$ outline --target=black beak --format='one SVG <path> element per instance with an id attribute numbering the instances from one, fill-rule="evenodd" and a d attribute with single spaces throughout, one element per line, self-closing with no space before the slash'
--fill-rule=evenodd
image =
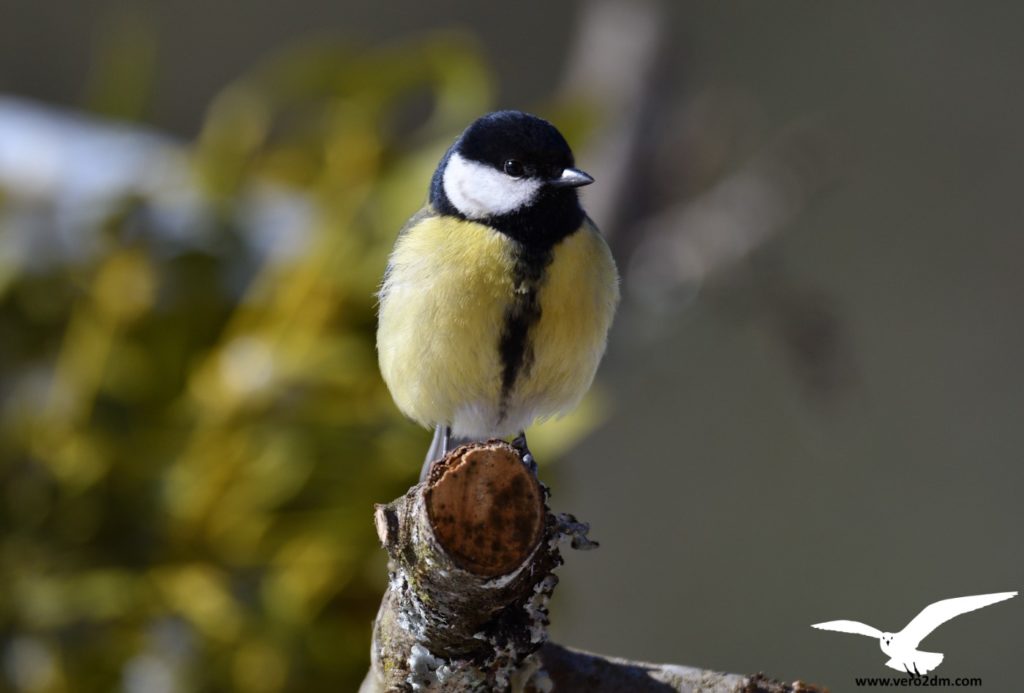
<path id="1" fill-rule="evenodd" d="M 559 177 L 549 180 L 547 184 L 556 187 L 579 187 L 591 184 L 595 181 L 590 175 L 576 168 L 565 168 Z"/>

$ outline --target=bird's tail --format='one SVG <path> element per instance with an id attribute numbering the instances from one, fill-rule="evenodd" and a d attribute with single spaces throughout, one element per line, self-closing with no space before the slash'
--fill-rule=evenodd
<path id="1" fill-rule="evenodd" d="M 919 675 L 924 675 L 933 670 L 942 662 L 944 655 L 939 653 L 916 651 L 916 650 L 890 659 L 886 662 L 886 666 L 898 671 L 907 673 L 912 676 Z"/>
<path id="2" fill-rule="evenodd" d="M 918 651 L 915 655 L 915 661 L 918 670 L 921 674 L 925 674 L 937 668 L 943 660 L 944 655 L 940 653 Z"/>

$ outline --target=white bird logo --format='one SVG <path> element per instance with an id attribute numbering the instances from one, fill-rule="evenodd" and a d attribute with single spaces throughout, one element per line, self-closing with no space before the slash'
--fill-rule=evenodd
<path id="1" fill-rule="evenodd" d="M 1015 591 L 953 598 L 936 602 L 926 607 L 898 633 L 883 632 L 869 625 L 855 621 L 841 620 L 812 624 L 813 628 L 863 635 L 879 639 L 880 649 L 891 658 L 885 664 L 896 670 L 919 676 L 934 670 L 943 660 L 944 654 L 917 650 L 919 643 L 942 624 L 962 614 L 1012 598 L 1019 593 Z"/>

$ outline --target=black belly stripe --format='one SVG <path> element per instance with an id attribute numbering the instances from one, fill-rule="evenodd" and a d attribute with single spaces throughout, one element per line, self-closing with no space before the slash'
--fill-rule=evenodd
<path id="1" fill-rule="evenodd" d="M 501 390 L 499 408 L 499 421 L 505 419 L 508 400 L 519 377 L 528 375 L 534 359 L 533 345 L 530 334 L 531 329 L 541 318 L 542 310 L 539 299 L 539 293 L 547 268 L 553 257 L 551 248 L 537 249 L 519 245 L 513 268 L 513 285 L 516 292 L 505 313 L 503 327 L 498 346 L 502 365 Z"/>

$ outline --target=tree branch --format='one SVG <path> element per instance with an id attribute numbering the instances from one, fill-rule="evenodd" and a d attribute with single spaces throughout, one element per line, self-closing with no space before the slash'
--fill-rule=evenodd
<path id="1" fill-rule="evenodd" d="M 562 561 L 560 546 L 567 543 L 577 550 L 597 547 L 587 536 L 588 526 L 567 514 L 553 514 L 545 503 L 549 493 L 514 447 L 499 440 L 459 447 L 434 465 L 427 479 L 390 504 L 376 506 L 375 525 L 389 558 L 389 583 L 375 623 L 371 667 L 360 693 L 392 691 L 508 691 L 531 693 L 554 691 L 587 691 L 593 693 L 687 691 L 766 693 L 816 690 L 801 683 L 783 684 L 760 677 L 726 674 L 679 666 L 631 662 L 574 651 L 547 642 L 548 601 L 558 580 L 553 571 Z"/>

